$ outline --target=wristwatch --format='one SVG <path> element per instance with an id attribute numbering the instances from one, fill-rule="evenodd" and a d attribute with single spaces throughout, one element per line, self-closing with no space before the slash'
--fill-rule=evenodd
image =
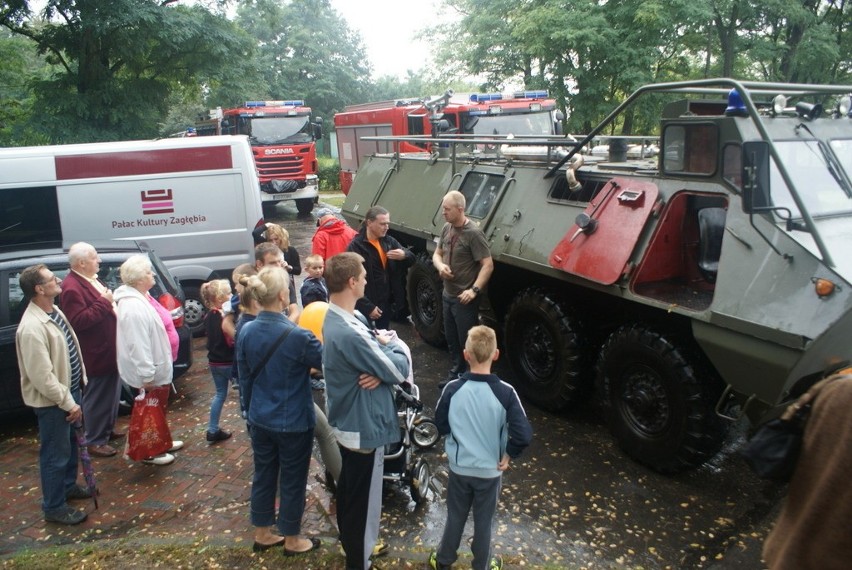
<path id="1" fill-rule="evenodd" d="M 471 290 L 477 295 L 479 295 L 480 291 L 481 291 L 480 288 L 475 285 L 471 287 Z"/>

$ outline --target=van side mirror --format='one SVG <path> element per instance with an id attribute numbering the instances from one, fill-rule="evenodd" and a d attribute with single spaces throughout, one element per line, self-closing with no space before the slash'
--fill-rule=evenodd
<path id="1" fill-rule="evenodd" d="M 770 157 L 768 144 L 763 141 L 750 141 L 742 143 L 742 151 L 743 155 L 742 160 L 743 169 L 742 176 L 742 208 L 745 213 L 756 213 L 771 207 L 770 180 Z"/>
<path id="2" fill-rule="evenodd" d="M 313 131 L 314 139 L 317 140 L 322 139 L 323 133 L 323 119 L 317 116 L 316 121 L 313 125 Z"/>

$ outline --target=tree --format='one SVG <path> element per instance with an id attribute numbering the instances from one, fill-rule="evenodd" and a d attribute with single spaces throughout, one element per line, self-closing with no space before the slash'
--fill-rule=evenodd
<path id="1" fill-rule="evenodd" d="M 0 85 L 0 146 L 20 146 L 45 144 L 47 139 L 32 129 L 29 124 L 29 120 L 33 113 L 34 105 L 34 96 L 30 87 L 32 79 L 46 76 L 50 69 L 44 60 L 37 55 L 35 44 L 26 38 L 14 36 L 7 30 L 0 30 Z"/>
<path id="2" fill-rule="evenodd" d="M 370 82 L 370 67 L 360 35 L 350 29 L 328 0 L 249 0 L 241 3 L 237 16 L 237 23 L 257 40 L 257 63 L 268 89 L 266 96 L 276 99 L 303 99 L 314 109 L 315 115 L 329 117 L 349 103 L 361 100 Z M 246 93 L 248 98 L 261 98 L 259 93 Z"/>
<path id="3" fill-rule="evenodd" d="M 37 49 L 59 71 L 34 83 L 38 106 L 44 110 L 33 122 L 55 142 L 110 140 L 155 136 L 168 108 L 169 95 L 175 90 L 190 88 L 201 79 L 226 73 L 230 62 L 251 55 L 251 42 L 222 15 L 214 15 L 201 5 L 186 6 L 176 5 L 176 0 L 76 0 L 48 0 L 41 12 L 44 22 L 34 19 L 29 1 L 4 2 L 0 11 L 0 23 L 12 31 L 35 42 Z"/>
<path id="4" fill-rule="evenodd" d="M 440 54 L 455 75 L 479 74 L 490 87 L 499 88 L 509 82 L 521 83 L 528 88 L 548 88 L 569 117 L 567 130 L 585 133 L 634 90 L 645 83 L 714 76 L 803 82 L 836 83 L 848 80 L 852 63 L 852 0 L 711 0 L 705 3 L 688 0 L 623 0 L 618 2 L 595 0 L 443 0 L 446 7 L 460 13 L 457 23 L 433 30 L 435 45 L 444 46 Z M 651 128 L 659 122 L 656 112 L 639 107 L 614 127 L 626 134 Z"/>

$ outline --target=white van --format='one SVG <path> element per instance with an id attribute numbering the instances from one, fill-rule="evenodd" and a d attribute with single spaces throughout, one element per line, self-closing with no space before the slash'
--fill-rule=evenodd
<path id="1" fill-rule="evenodd" d="M 186 294 L 186 322 L 194 331 L 202 327 L 203 307 L 200 303 L 199 286 L 211 278 L 229 278 L 234 267 L 254 260 L 252 230 L 263 223 L 258 178 L 247 137 L 217 136 L 53 146 L 9 148 L 0 149 L 0 246 L 47 241 L 63 242 L 120 240 L 144 242 L 157 253 L 174 276 L 179 278 Z"/>

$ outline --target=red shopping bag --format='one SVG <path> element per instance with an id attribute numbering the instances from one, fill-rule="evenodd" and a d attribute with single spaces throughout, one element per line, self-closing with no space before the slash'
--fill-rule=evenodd
<path id="1" fill-rule="evenodd" d="M 127 454 L 132 460 L 137 461 L 159 455 L 169 450 L 173 445 L 170 431 L 167 425 L 163 408 L 156 393 L 147 393 L 142 389 L 135 400 L 127 437 L 128 450 Z"/>

